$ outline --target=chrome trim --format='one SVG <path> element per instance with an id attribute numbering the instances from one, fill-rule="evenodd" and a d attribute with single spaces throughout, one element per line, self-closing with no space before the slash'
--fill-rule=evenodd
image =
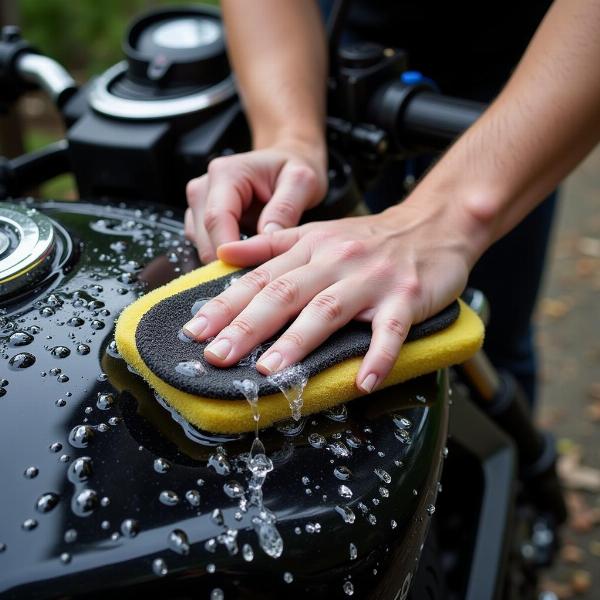
<path id="1" fill-rule="evenodd" d="M 35 209 L 9 204 L 5 204 L 0 207 L 0 226 L 11 230 L 19 240 L 16 248 L 0 261 L 0 296 L 5 294 L 12 293 L 42 276 L 46 270 L 47 258 L 51 256 L 55 248 L 55 237 L 54 228 L 50 219 Z"/>
<path id="2" fill-rule="evenodd" d="M 120 98 L 110 93 L 109 88 L 110 84 L 127 70 L 127 62 L 123 61 L 110 68 L 97 79 L 92 88 L 89 95 L 90 106 L 96 111 L 104 115 L 112 117 L 137 120 L 160 119 L 193 113 L 214 106 L 231 98 L 236 94 L 236 90 L 233 76 L 230 76 L 217 84 L 199 93 L 172 99 L 143 101 Z"/>
<path id="3" fill-rule="evenodd" d="M 16 68 L 18 72 L 24 80 L 37 85 L 47 92 L 55 103 L 59 100 L 60 96 L 67 90 L 76 88 L 76 82 L 60 64 L 51 58 L 42 55 L 30 53 L 26 53 L 17 58 Z"/>

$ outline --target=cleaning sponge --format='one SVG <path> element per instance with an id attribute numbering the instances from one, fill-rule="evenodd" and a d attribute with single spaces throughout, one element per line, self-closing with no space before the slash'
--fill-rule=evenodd
<path id="1" fill-rule="evenodd" d="M 117 324 L 116 343 L 122 356 L 163 398 L 189 421 L 201 429 L 218 433 L 235 433 L 254 429 L 252 411 L 234 380 L 253 380 L 258 388 L 261 427 L 291 416 L 287 400 L 272 381 L 258 373 L 250 359 L 227 369 L 215 368 L 203 359 L 204 344 L 187 341 L 178 333 L 191 316 L 191 308 L 197 300 L 216 296 L 225 288 L 233 274 L 241 275 L 237 268 L 217 261 L 179 278 L 139 299 L 122 312 Z M 413 326 L 392 371 L 382 385 L 389 386 L 436 369 L 464 361 L 480 348 L 483 338 L 483 327 L 477 316 L 464 304 L 456 302 L 437 315 L 420 324 Z M 316 412 L 362 395 L 354 383 L 362 357 L 367 351 L 371 336 L 369 324 L 350 322 L 302 361 L 302 370 L 309 377 L 303 396 L 303 414 Z"/>

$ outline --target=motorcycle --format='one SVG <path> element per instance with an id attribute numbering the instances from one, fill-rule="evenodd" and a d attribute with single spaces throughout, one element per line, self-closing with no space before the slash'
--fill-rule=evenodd
<path id="1" fill-rule="evenodd" d="M 425 598 L 468 599 L 535 598 L 538 569 L 551 563 L 566 510 L 556 475 L 553 440 L 536 429 L 516 383 L 509 374 L 496 372 L 482 351 L 465 364 L 370 394 L 338 408 L 260 431 L 271 466 L 261 490 L 261 506 L 247 506 L 251 435 L 217 435 L 195 429 L 159 397 L 121 359 L 111 334 L 119 312 L 140 295 L 200 265 L 194 248 L 183 236 L 182 221 L 186 182 L 204 172 L 213 158 L 249 149 L 250 137 L 227 60 L 222 26 L 216 9 L 201 7 L 155 10 L 133 21 L 123 43 L 126 59 L 79 88 L 64 68 L 30 46 L 15 27 L 4 27 L 0 43 L 0 106 L 8 106 L 30 89 L 41 88 L 51 96 L 65 123 L 66 137 L 40 151 L 0 162 L 0 470 L 4 484 L 0 500 L 0 598 L 95 598 L 108 593 L 132 598 L 155 593 L 171 598 L 348 597 L 404 600 Z M 329 23 L 331 66 L 327 128 L 330 149 L 329 190 L 323 202 L 304 216 L 306 220 L 337 218 L 352 212 L 369 182 L 387 164 L 445 147 L 480 115 L 483 105 L 441 95 L 430 80 L 408 69 L 405 52 L 372 44 L 341 45 L 339 36 L 348 2 L 340 1 Z M 73 172 L 81 200 L 74 202 L 27 198 L 27 192 L 56 175 Z M 463 298 L 484 318 L 488 307 L 482 294 L 470 289 Z"/>

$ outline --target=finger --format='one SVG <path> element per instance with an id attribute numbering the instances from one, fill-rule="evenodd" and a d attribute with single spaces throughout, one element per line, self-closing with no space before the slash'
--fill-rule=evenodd
<path id="1" fill-rule="evenodd" d="M 263 234 L 254 236 L 246 240 L 233 242 L 220 246 L 217 250 L 217 255 L 222 261 L 239 266 L 248 266 L 263 263 L 289 250 L 292 246 L 298 242 L 303 233 L 303 228 L 291 228 L 293 229 L 281 230 L 269 235 Z"/>
<path id="2" fill-rule="evenodd" d="M 363 293 L 357 293 L 357 289 L 361 289 L 360 282 L 352 279 L 346 279 L 337 282 L 315 295 L 302 311 L 296 320 L 276 342 L 263 354 L 257 364 L 257 369 L 263 374 L 267 375 L 285 368 L 300 361 L 328 338 L 332 334 L 347 323 L 372 300 Z"/>
<path id="3" fill-rule="evenodd" d="M 189 210 L 191 210 L 191 221 L 193 225 L 192 236 L 197 248 L 199 257 L 203 263 L 208 263 L 215 259 L 216 255 L 208 234 L 204 227 L 204 209 L 206 202 L 206 196 L 208 188 L 208 177 L 204 175 L 200 177 L 192 180 L 187 184 L 186 193 L 189 206 Z"/>
<path id="4" fill-rule="evenodd" d="M 296 226 L 299 222 L 304 211 L 316 201 L 319 188 L 316 174 L 309 166 L 302 163 L 288 162 L 281 171 L 277 179 L 274 193 L 263 210 L 257 224 L 257 228 L 260 233 L 272 233 L 281 229 Z"/>
<path id="5" fill-rule="evenodd" d="M 276 333 L 320 292 L 331 284 L 334 274 L 332 269 L 315 269 L 314 265 L 305 265 L 293 271 L 288 272 L 268 284 L 248 305 L 205 349 L 205 357 L 212 364 L 223 367 L 233 365 L 249 353 L 256 346 Z"/>
<path id="6" fill-rule="evenodd" d="M 253 195 L 253 188 L 249 181 L 242 178 L 242 170 L 235 170 L 235 164 L 226 158 L 214 159 L 209 165 L 208 173 L 209 177 L 206 206 L 204 214 L 204 224 L 214 248 L 225 243 L 239 240 L 240 236 L 239 224 L 244 208 L 250 205 Z"/>
<path id="7" fill-rule="evenodd" d="M 193 214 L 190 208 L 186 208 L 184 215 L 184 236 L 189 240 L 193 242 L 194 240 L 194 225 Z"/>
<path id="8" fill-rule="evenodd" d="M 233 320 L 266 286 L 279 277 L 304 265 L 309 261 L 310 255 L 309 249 L 298 243 L 288 251 L 278 256 L 239 278 L 219 295 L 203 305 L 194 318 L 184 325 L 185 332 L 191 337 L 200 341 L 204 340 L 217 334 Z"/>
<path id="9" fill-rule="evenodd" d="M 384 304 L 381 309 L 377 311 L 372 322 L 372 337 L 369 349 L 363 360 L 356 379 L 357 386 L 361 391 L 369 393 L 382 383 L 391 370 L 396 360 L 410 328 L 412 321 L 412 315 L 408 303 L 399 303 L 397 299 L 394 303 Z"/>

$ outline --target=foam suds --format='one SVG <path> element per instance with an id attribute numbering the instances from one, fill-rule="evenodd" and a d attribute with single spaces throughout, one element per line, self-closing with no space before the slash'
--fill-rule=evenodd
<path id="1" fill-rule="evenodd" d="M 298 422 L 301 417 L 301 411 L 303 404 L 303 399 L 302 394 L 308 380 L 308 376 L 304 368 L 300 363 L 289 367 L 275 374 L 268 376 L 268 381 L 279 388 L 288 401 L 293 419 Z"/>
<path id="2" fill-rule="evenodd" d="M 201 361 L 197 360 L 190 360 L 188 361 L 179 362 L 176 366 L 175 369 L 176 372 L 185 376 L 195 378 L 200 377 L 206 374 L 206 369 L 204 365 Z"/>

